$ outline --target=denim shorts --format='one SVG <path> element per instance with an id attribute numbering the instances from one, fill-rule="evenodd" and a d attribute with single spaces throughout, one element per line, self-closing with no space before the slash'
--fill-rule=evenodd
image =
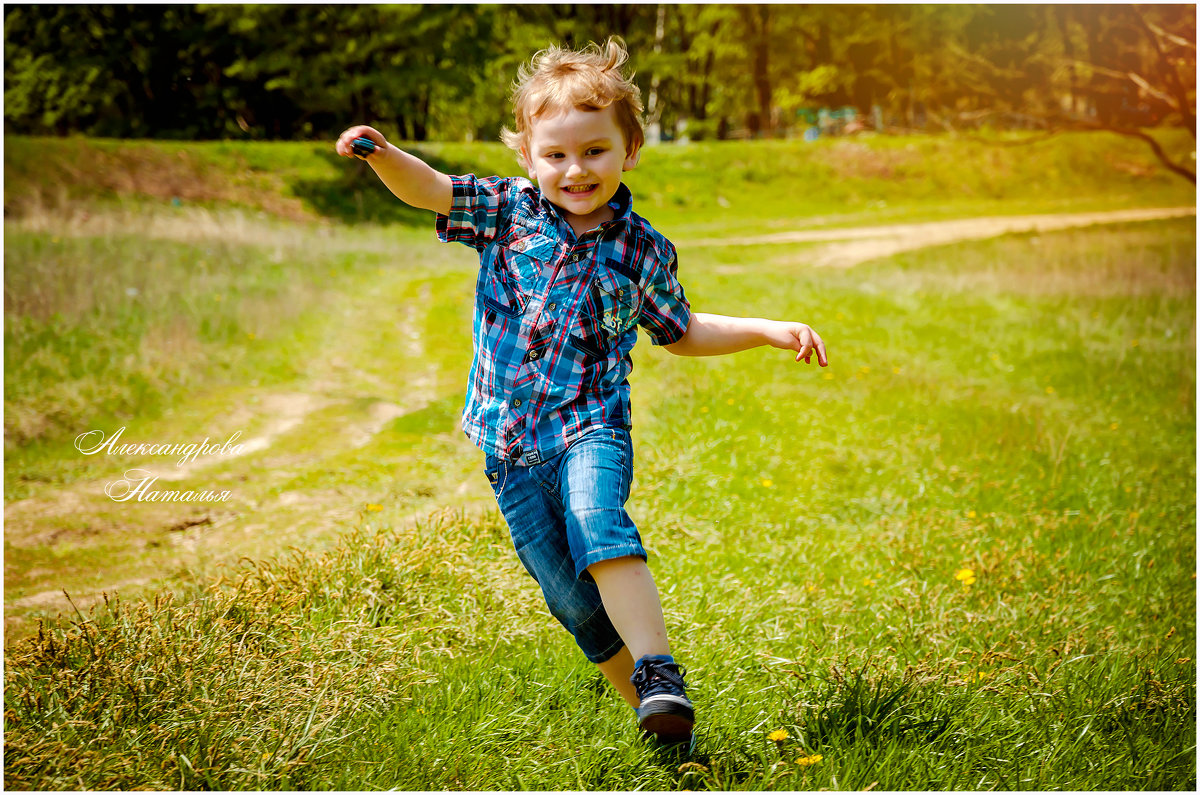
<path id="1" fill-rule="evenodd" d="M 638 530 L 624 508 L 632 480 L 632 443 L 628 429 L 601 426 L 586 433 L 561 454 L 527 468 L 487 455 L 485 470 L 508 526 L 519 559 L 541 588 L 550 612 L 572 635 L 589 660 L 601 663 L 614 656 L 624 644 L 605 612 L 597 586 L 586 568 L 599 561 L 630 556 L 647 559 Z"/>

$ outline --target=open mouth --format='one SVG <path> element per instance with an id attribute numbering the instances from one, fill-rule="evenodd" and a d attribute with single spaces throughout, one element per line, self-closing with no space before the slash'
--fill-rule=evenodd
<path id="1" fill-rule="evenodd" d="M 595 188 L 596 184 L 591 184 L 587 185 L 578 185 L 564 186 L 563 188 L 564 192 L 575 194 L 581 194 L 589 192 Z"/>

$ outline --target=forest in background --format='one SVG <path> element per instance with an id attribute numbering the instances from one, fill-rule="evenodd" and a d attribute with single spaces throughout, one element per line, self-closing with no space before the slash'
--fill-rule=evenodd
<path id="1" fill-rule="evenodd" d="M 858 128 L 941 131 L 986 126 L 999 129 L 1110 129 L 1138 136 L 1144 128 L 1170 124 L 1195 131 L 1195 5 L 571 5 L 9 5 L 5 9 L 5 133 L 177 139 L 313 139 L 331 136 L 355 121 L 373 123 L 389 134 L 411 141 L 494 140 L 509 117 L 508 95 L 519 65 L 551 43 L 579 46 L 617 34 L 625 39 L 646 107 L 647 122 L 667 140 L 782 137 L 854 118 Z"/>

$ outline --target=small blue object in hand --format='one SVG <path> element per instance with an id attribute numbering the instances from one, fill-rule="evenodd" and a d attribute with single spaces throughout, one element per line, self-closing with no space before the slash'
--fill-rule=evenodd
<path id="1" fill-rule="evenodd" d="M 365 158 L 376 151 L 377 145 L 370 139 L 366 137 L 360 137 L 353 140 L 351 146 L 353 154 L 360 157 Z"/>

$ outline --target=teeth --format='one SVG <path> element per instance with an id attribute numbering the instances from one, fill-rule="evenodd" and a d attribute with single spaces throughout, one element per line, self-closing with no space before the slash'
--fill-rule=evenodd
<path id="1" fill-rule="evenodd" d="M 592 189 L 593 185 L 588 185 L 586 186 L 568 186 L 564 188 L 565 191 L 573 193 L 579 193 L 586 192 Z"/>

